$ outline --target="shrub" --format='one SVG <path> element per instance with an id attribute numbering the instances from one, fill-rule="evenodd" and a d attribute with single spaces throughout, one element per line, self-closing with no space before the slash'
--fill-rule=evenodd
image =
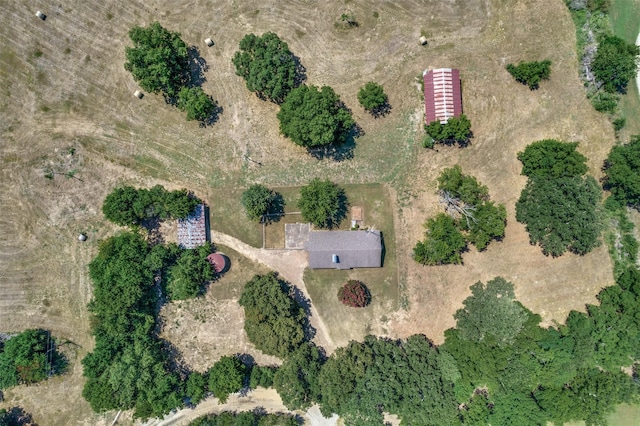
<path id="1" fill-rule="evenodd" d="M 528 86 L 531 90 L 538 89 L 540 81 L 548 79 L 551 71 L 551 61 L 547 60 L 539 62 L 534 61 L 530 62 L 520 62 L 516 67 L 512 64 L 508 64 L 506 68 L 509 73 L 519 82 Z"/>
<path id="2" fill-rule="evenodd" d="M 344 305 L 352 307 L 365 307 L 370 303 L 371 297 L 368 289 L 362 282 L 355 280 L 350 280 L 340 288 L 338 292 L 338 298 Z"/>

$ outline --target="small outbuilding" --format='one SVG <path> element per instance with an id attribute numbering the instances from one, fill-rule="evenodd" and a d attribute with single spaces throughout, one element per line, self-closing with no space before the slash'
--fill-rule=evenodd
<path id="1" fill-rule="evenodd" d="M 35 14 L 38 18 L 44 21 L 45 19 L 46 21 L 46 15 L 42 12 L 38 10 Z"/>
<path id="2" fill-rule="evenodd" d="M 444 68 L 428 70 L 423 71 L 424 89 L 425 113 L 425 120 L 427 124 L 438 120 L 442 124 L 446 124 L 449 118 L 458 117 L 462 114 L 462 108 L 461 87 L 460 74 L 458 69 Z"/>
<path id="3" fill-rule="evenodd" d="M 212 253 L 207 256 L 207 260 L 211 265 L 216 273 L 221 273 L 226 270 L 227 265 L 227 261 L 225 256 L 219 253 Z"/>
<path id="4" fill-rule="evenodd" d="M 214 44 L 213 40 L 211 38 L 207 38 L 204 40 L 205 44 L 209 47 L 212 47 Z"/>
<path id="5" fill-rule="evenodd" d="M 177 228 L 178 238 L 178 245 L 182 247 L 182 248 L 191 249 L 204 245 L 208 240 L 207 223 L 205 216 L 205 208 L 204 204 L 198 204 L 190 216 L 184 219 L 179 219 Z"/>

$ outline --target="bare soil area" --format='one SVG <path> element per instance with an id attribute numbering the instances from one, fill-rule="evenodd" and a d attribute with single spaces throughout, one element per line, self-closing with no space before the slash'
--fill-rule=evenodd
<path id="1" fill-rule="evenodd" d="M 116 414 L 94 415 L 82 397 L 81 359 L 92 347 L 86 303 L 92 298 L 87 265 L 97 251 L 99 240 L 117 231 L 103 219 L 100 208 L 104 196 L 116 185 L 189 187 L 215 209 L 218 200 L 257 181 L 273 187 L 299 185 L 314 177 L 329 178 L 339 183 L 386 183 L 394 195 L 399 280 L 410 309 L 389 313 L 388 334 L 398 337 L 420 332 L 439 342 L 472 283 L 501 275 L 514 282 L 519 300 L 548 321 L 563 321 L 567 312 L 593 302 L 599 289 L 612 283 L 610 261 L 603 246 L 589 255 L 548 258 L 529 243 L 523 226 L 514 221 L 514 205 L 525 182 L 515 155 L 531 142 L 546 137 L 578 142 L 595 177 L 614 139 L 610 123 L 589 105 L 578 77 L 574 28 L 563 0 L 480 0 L 476 1 L 400 0 L 392 2 L 296 1 L 195 2 L 158 0 L 118 2 L 0 0 L 0 238 L 0 331 L 17 331 L 30 327 L 48 328 L 71 348 L 69 373 L 39 385 L 7 390 L 2 407 L 22 405 L 40 425 L 109 425 Z M 353 160 L 317 160 L 278 134 L 277 106 L 257 99 L 236 75 L 230 60 L 244 34 L 274 31 L 284 39 L 306 68 L 308 83 L 332 86 L 351 110 L 365 134 L 352 145 Z M 505 241 L 492 244 L 485 253 L 466 252 L 463 266 L 424 268 L 409 258 L 427 217 L 440 210 L 435 193 L 435 179 L 441 170 L 456 163 L 487 185 L 494 200 L 506 204 L 509 222 Z M 196 46 L 208 67 L 203 88 L 224 108 L 216 124 L 203 129 L 151 93 L 139 100 L 132 95 L 138 86 L 123 68 L 128 29 L 155 21 L 181 33 L 187 44 Z M 241 312 L 234 302 L 245 276 L 230 276 L 213 285 L 205 298 L 187 305 L 166 306 L 165 334 L 193 367 L 202 371 L 221 354 L 252 349 L 239 333 Z M 459 67 L 463 81 L 463 108 L 472 121 L 474 136 L 471 147 L 422 149 L 422 97 L 418 78 L 426 67 Z M 552 79 L 533 92 L 513 81 L 504 68 L 508 62 L 551 59 Z M 357 90 L 371 79 L 383 85 L 392 107 L 390 116 L 375 120 L 357 105 Z M 278 272 L 303 289 L 302 270 L 283 254 L 269 259 L 229 246 L 241 253 L 235 264 L 253 272 L 249 257 Z M 353 12 L 360 26 L 350 29 L 335 27 L 341 13 Z M 218 225 L 229 235 L 242 234 L 231 220 Z M 322 311 L 312 314 L 322 339 Z M 240 214 L 234 210 L 216 215 L 218 222 Z M 38 8 L 48 15 L 45 22 L 33 16 Z M 430 41 L 424 48 L 417 41 L 422 32 Z M 322 343 L 330 350 L 334 345 L 327 333 Z M 216 44 L 209 49 L 202 41 L 211 36 Z M 90 237 L 82 244 L 76 238 L 81 231 Z M 131 422 L 126 412 L 118 423 Z"/>

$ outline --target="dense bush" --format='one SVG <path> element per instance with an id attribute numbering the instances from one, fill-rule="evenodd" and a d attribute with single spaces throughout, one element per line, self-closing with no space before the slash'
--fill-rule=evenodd
<path id="1" fill-rule="evenodd" d="M 187 120 L 196 120 L 205 123 L 215 115 L 218 107 L 216 101 L 209 95 L 204 92 L 201 87 L 184 87 L 178 92 L 177 104 L 178 108 L 187 113 Z"/>
<path id="2" fill-rule="evenodd" d="M 366 307 L 370 302 L 371 296 L 367 287 L 362 282 L 355 280 L 350 280 L 338 289 L 338 298 L 344 305 L 352 307 Z"/>
<path id="3" fill-rule="evenodd" d="M 310 149 L 344 144 L 355 123 L 349 110 L 345 108 L 339 98 L 330 86 L 319 87 L 302 85 L 292 90 L 282 104 L 277 116 L 280 123 L 280 132 L 298 145 Z"/>
<path id="4" fill-rule="evenodd" d="M 507 71 L 519 82 L 528 86 L 532 90 L 537 89 L 540 82 L 549 78 L 551 70 L 551 61 L 547 60 L 536 62 L 538 61 L 527 62 L 521 62 L 516 66 L 512 64 L 508 64 L 506 67 Z"/>
<path id="5" fill-rule="evenodd" d="M 270 366 L 262 366 L 254 365 L 251 369 L 249 380 L 249 386 L 251 389 L 255 389 L 258 387 L 268 388 L 273 386 L 273 382 L 274 376 L 278 368 Z"/>
<path id="6" fill-rule="evenodd" d="M 23 384 L 32 384 L 44 380 L 51 374 L 58 374 L 63 371 L 65 364 L 64 358 L 55 348 L 55 340 L 50 336 L 48 330 L 27 330 L 12 337 L 4 343 L 0 342 L 0 390 Z"/>
<path id="7" fill-rule="evenodd" d="M 424 240 L 417 243 L 413 250 L 413 259 L 424 265 L 461 264 L 462 262 L 461 252 L 466 248 L 466 242 L 464 237 L 457 227 L 455 220 L 443 212 L 432 218 L 428 219 L 425 225 L 427 229 Z"/>
<path id="8" fill-rule="evenodd" d="M 388 98 L 381 85 L 374 82 L 367 82 L 359 91 L 357 96 L 360 104 L 366 110 L 374 114 L 374 115 L 383 109 L 387 103 Z"/>
<path id="9" fill-rule="evenodd" d="M 622 205 L 627 205 L 640 210 L 640 135 L 635 135 L 628 144 L 615 146 L 611 150 L 606 160 L 603 168 L 605 173 L 604 182 L 604 188 L 611 192 L 612 196 Z"/>
<path id="10" fill-rule="evenodd" d="M 318 401 L 320 396 L 320 390 L 318 380 L 318 375 L 324 359 L 322 354 L 318 348 L 312 343 L 305 342 L 294 352 L 289 355 L 275 373 L 274 378 L 274 387 L 278 392 L 285 406 L 290 410 L 294 410 L 299 409 L 304 410 L 310 407 L 313 403 Z"/>
<path id="11" fill-rule="evenodd" d="M 274 414 L 268 414 L 259 408 L 253 411 L 239 412 L 230 412 L 226 411 L 219 414 L 209 414 L 199 418 L 190 423 L 190 426 L 298 426 L 299 424 L 295 416 L 290 414 L 284 414 L 280 413 Z"/>
<path id="12" fill-rule="evenodd" d="M 240 50 L 236 52 L 232 60 L 236 70 L 236 74 L 244 78 L 246 83 L 247 89 L 258 94 L 258 96 L 279 104 L 283 102 L 289 92 L 296 87 L 303 78 L 302 74 L 294 56 L 289 49 L 287 43 L 281 40 L 275 33 L 268 32 L 259 37 L 253 34 L 247 34 L 240 42 Z"/>
<path id="13" fill-rule="evenodd" d="M 102 207 L 102 211 L 107 219 L 116 224 L 123 226 L 133 226 L 140 225 L 145 219 L 157 218 L 162 220 L 184 218 L 190 215 L 201 201 L 195 197 L 187 189 L 169 191 L 159 184 L 149 189 L 137 189 L 130 186 L 117 187 L 106 197 Z"/>
<path id="14" fill-rule="evenodd" d="M 197 297 L 203 292 L 206 285 L 217 277 L 214 269 L 207 259 L 208 255 L 214 251 L 211 243 L 207 243 L 194 249 L 185 249 L 181 251 L 174 265 L 169 268 L 166 290 L 171 300 L 183 300 Z"/>
<path id="15" fill-rule="evenodd" d="M 587 172 L 586 157 L 576 150 L 578 142 L 568 143 L 550 139 L 535 142 L 527 146 L 524 151 L 517 154 L 517 158 L 522 162 L 522 174 L 529 177 L 555 178 L 581 176 Z"/>
<path id="16" fill-rule="evenodd" d="M 236 356 L 224 356 L 215 363 L 210 369 L 208 373 L 208 389 L 219 399 L 222 404 L 226 403 L 229 394 L 240 391 L 243 387 L 244 380 L 246 373 L 246 368 L 242 362 Z"/>
<path id="17" fill-rule="evenodd" d="M 462 146 L 467 145 L 472 136 L 470 120 L 463 114 L 458 117 L 449 118 L 446 124 L 441 124 L 440 121 L 434 121 L 425 126 L 426 133 L 437 143 L 449 144 L 453 144 L 457 143 Z"/>
<path id="18" fill-rule="evenodd" d="M 305 339 L 306 316 L 304 310 L 290 295 L 290 287 L 273 272 L 266 275 L 256 275 L 250 281 L 246 283 L 242 294 L 239 300 L 239 304 L 244 307 L 245 319 L 244 328 L 250 341 L 261 351 L 267 354 L 285 358 L 302 344 Z"/>

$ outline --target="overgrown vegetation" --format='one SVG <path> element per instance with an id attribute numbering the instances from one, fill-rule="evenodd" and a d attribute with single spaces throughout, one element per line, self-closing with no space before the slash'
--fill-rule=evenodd
<path id="1" fill-rule="evenodd" d="M 345 143 L 355 123 L 349 110 L 345 108 L 338 96 L 331 87 L 326 86 L 320 87 L 302 85 L 292 90 L 282 104 L 277 116 L 280 123 L 280 132 L 298 145 L 309 149 L 341 145 Z"/>
<path id="2" fill-rule="evenodd" d="M 215 248 L 209 243 L 207 243 L 194 249 L 180 249 L 174 245 L 170 245 L 165 258 L 165 265 L 169 262 L 174 264 L 168 268 L 166 291 L 171 300 L 183 300 L 197 297 L 202 294 L 206 285 L 216 279 L 216 274 L 214 269 L 207 259 L 207 256 L 213 252 Z M 175 258 L 174 262 L 171 261 Z"/>
<path id="3" fill-rule="evenodd" d="M 246 367 L 236 356 L 224 356 L 215 363 L 210 369 L 208 373 L 208 389 L 219 399 L 222 404 L 226 403 L 229 394 L 237 392 L 243 388 L 243 384 L 246 374 Z"/>
<path id="4" fill-rule="evenodd" d="M 425 225 L 426 231 L 424 240 L 417 243 L 413 250 L 413 257 L 416 261 L 425 265 L 458 264 L 462 263 L 461 253 L 466 247 L 466 240 L 458 228 L 455 220 L 447 214 L 441 213 L 433 218 L 428 219 Z"/>
<path id="5" fill-rule="evenodd" d="M 178 108 L 186 112 L 187 120 L 196 120 L 204 123 L 216 113 L 218 107 L 216 101 L 209 95 L 204 92 L 201 87 L 184 87 L 178 92 L 177 104 Z"/>
<path id="6" fill-rule="evenodd" d="M 244 307 L 245 319 L 244 328 L 250 341 L 260 350 L 266 354 L 277 356 L 281 358 L 285 358 L 299 347 L 305 339 L 306 314 L 300 305 L 290 296 L 290 287 L 273 272 L 266 275 L 256 275 L 250 281 L 246 283 L 242 294 L 239 300 L 239 304 Z"/>
<path id="7" fill-rule="evenodd" d="M 102 210 L 106 218 L 116 224 L 123 226 L 137 226 L 147 219 L 158 219 L 162 220 L 184 218 L 190 215 L 201 201 L 185 189 L 172 191 L 167 191 L 162 185 L 157 185 L 150 189 L 141 188 L 137 189 L 130 186 L 116 187 L 106 198 L 102 206 Z"/>
<path id="8" fill-rule="evenodd" d="M 564 0 L 572 14 L 573 20 L 576 27 L 578 56 L 581 63 L 581 76 L 587 89 L 587 94 L 596 110 L 608 114 L 617 132 L 624 126 L 625 118 L 619 108 L 620 93 L 625 93 L 628 81 L 635 76 L 637 64 L 638 47 L 614 35 L 609 15 L 610 0 Z"/>
<path id="9" fill-rule="evenodd" d="M 551 70 L 551 61 L 545 59 L 544 61 L 520 62 L 517 66 L 509 63 L 506 67 L 507 71 L 513 76 L 515 80 L 528 86 L 532 91 L 538 88 L 541 81 L 548 80 Z"/>
<path id="10" fill-rule="evenodd" d="M 51 375 L 59 374 L 64 371 L 66 363 L 65 358 L 57 351 L 55 340 L 48 331 L 39 329 L 30 329 L 22 332 L 0 343 L 0 390 L 24 384 L 28 385 L 44 380 Z"/>
<path id="11" fill-rule="evenodd" d="M 472 136 L 470 120 L 463 114 L 458 117 L 450 117 L 445 125 L 438 121 L 434 121 L 424 126 L 428 136 L 432 138 L 435 143 L 440 143 L 449 145 L 456 144 L 463 146 L 468 145 Z M 428 143 L 423 144 L 426 148 L 433 144 Z"/>
<path id="12" fill-rule="evenodd" d="M 337 227 L 346 216 L 348 205 L 348 201 L 344 189 L 329 180 L 320 180 L 316 178 L 310 181 L 308 185 L 302 187 L 300 191 L 300 198 L 298 203 L 303 219 L 311 223 L 320 228 L 327 228 L 329 229 Z"/>
<path id="13" fill-rule="evenodd" d="M 383 87 L 379 84 L 371 81 L 366 83 L 359 91 L 357 95 L 360 105 L 366 110 L 376 117 L 385 114 L 389 110 L 388 98 L 384 91 Z"/>
<path id="14" fill-rule="evenodd" d="M 281 40 L 275 33 L 268 32 L 259 37 L 254 34 L 248 34 L 240 41 L 239 50 L 234 55 L 232 61 L 236 69 L 236 74 L 244 78 L 248 90 L 256 93 L 260 98 L 267 99 L 278 104 L 282 104 L 290 91 L 299 85 L 304 78 L 303 69 L 289 49 L 287 43 Z"/>
<path id="15" fill-rule="evenodd" d="M 277 413 L 278 414 L 268 414 L 258 408 L 254 411 L 238 412 L 230 412 L 226 411 L 219 414 L 210 414 L 199 418 L 190 423 L 190 426 L 271 426 L 298 426 L 299 423 L 294 415 Z"/>
<path id="16" fill-rule="evenodd" d="M 568 144 L 554 140 L 542 140 L 529 145 L 518 157 L 523 164 L 523 174 L 530 177 L 516 205 L 516 219 L 525 225 L 530 237 L 531 244 L 540 244 L 544 254 L 556 257 L 561 255 L 567 250 L 577 254 L 586 254 L 601 243 L 599 239 L 602 229 L 602 220 L 600 208 L 601 190 L 594 178 L 590 176 L 581 176 L 586 172 L 585 157 L 575 151 L 577 144 Z"/>

